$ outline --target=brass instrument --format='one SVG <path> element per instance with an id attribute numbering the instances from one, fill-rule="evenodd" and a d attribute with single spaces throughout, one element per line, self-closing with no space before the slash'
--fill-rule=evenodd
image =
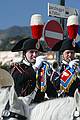
<path id="1" fill-rule="evenodd" d="M 45 56 L 47 56 L 46 59 L 46 61 L 50 64 L 52 68 L 56 70 L 57 68 L 58 70 L 59 65 L 57 60 L 55 59 L 54 58 L 54 53 L 49 53 Z"/>

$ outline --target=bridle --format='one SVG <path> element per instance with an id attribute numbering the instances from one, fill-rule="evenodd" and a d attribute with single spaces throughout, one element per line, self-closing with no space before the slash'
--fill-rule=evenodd
<path id="1" fill-rule="evenodd" d="M 73 117 L 72 115 L 73 119 L 71 120 L 75 120 L 80 117 L 80 113 L 77 109 L 77 106 L 74 112 L 73 113 Z"/>
<path id="2" fill-rule="evenodd" d="M 8 100 L 4 109 L 2 112 L 0 120 L 7 120 L 11 118 L 14 118 L 18 120 L 27 120 L 27 117 L 24 116 L 20 114 L 10 111 L 10 105 L 9 100 Z M 10 86 L 9 89 L 10 91 Z"/>
<path id="3" fill-rule="evenodd" d="M 9 111 L 10 106 L 9 103 L 9 99 L 8 101 L 5 108 L 2 112 L 2 115 L 1 120 L 8 120 L 10 118 L 14 118 L 18 120 L 27 120 L 27 117 L 24 116 L 14 112 Z"/>

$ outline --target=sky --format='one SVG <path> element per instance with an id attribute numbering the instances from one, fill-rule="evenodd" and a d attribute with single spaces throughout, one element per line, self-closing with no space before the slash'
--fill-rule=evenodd
<path id="1" fill-rule="evenodd" d="M 44 22 L 48 21 L 49 19 L 53 19 L 53 18 L 48 16 L 48 2 L 54 4 L 60 4 L 60 0 L 0 0 L 0 29 L 6 29 L 10 27 L 15 25 L 18 26 L 28 26 L 30 25 L 30 21 L 32 14 L 36 14 L 37 13 L 42 14 Z M 80 9 L 80 0 L 65 0 L 65 6 L 68 7 L 79 9 Z"/>

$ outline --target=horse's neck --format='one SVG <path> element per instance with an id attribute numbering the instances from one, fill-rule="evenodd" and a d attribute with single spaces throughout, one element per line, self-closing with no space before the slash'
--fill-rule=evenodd
<path id="1" fill-rule="evenodd" d="M 0 115 L 2 112 L 4 108 L 5 110 L 5 107 L 9 99 L 9 89 L 7 88 L 5 89 L 0 89 Z"/>
<path id="2" fill-rule="evenodd" d="M 10 105 L 14 104 L 17 99 L 17 95 L 16 94 L 13 86 L 10 88 L 8 88 L 0 89 L 0 110 L 2 105 L 4 107 L 7 103 L 9 99 L 9 103 Z"/>
<path id="3" fill-rule="evenodd" d="M 17 100 L 17 98 L 18 98 L 16 94 L 13 86 L 10 88 L 8 88 L 0 89 L 0 117 L 1 115 L 3 110 L 6 109 L 6 106 L 9 100 L 9 102 L 10 108 L 8 109 L 12 110 L 13 104 L 15 104 Z"/>
<path id="4" fill-rule="evenodd" d="M 3 104 L 4 104 L 8 101 L 9 97 L 9 89 L 8 88 L 0 90 L 0 105 Z"/>
<path id="5" fill-rule="evenodd" d="M 15 91 L 14 86 L 12 86 L 10 90 L 9 99 L 9 104 L 12 105 L 18 100 L 18 97 Z"/>

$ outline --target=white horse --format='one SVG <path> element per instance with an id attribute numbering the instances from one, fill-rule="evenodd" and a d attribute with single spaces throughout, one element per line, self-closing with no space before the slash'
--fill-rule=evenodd
<path id="1" fill-rule="evenodd" d="M 0 68 L 0 120 L 27 120 L 25 119 L 29 120 L 26 118 L 29 118 L 30 112 L 30 110 L 33 108 L 29 106 L 31 105 L 30 104 L 32 100 L 32 98 L 33 100 L 36 94 L 37 89 L 35 87 L 35 90 L 29 95 L 25 97 L 17 97 L 17 95 L 14 88 L 14 81 L 10 74 L 6 71 L 5 70 Z"/>
<path id="2" fill-rule="evenodd" d="M 76 90 L 74 98 L 72 97 L 58 98 L 51 100 L 46 101 L 39 104 L 33 109 L 31 113 L 30 120 L 80 120 L 80 95 L 78 91 L 79 90 Z"/>

